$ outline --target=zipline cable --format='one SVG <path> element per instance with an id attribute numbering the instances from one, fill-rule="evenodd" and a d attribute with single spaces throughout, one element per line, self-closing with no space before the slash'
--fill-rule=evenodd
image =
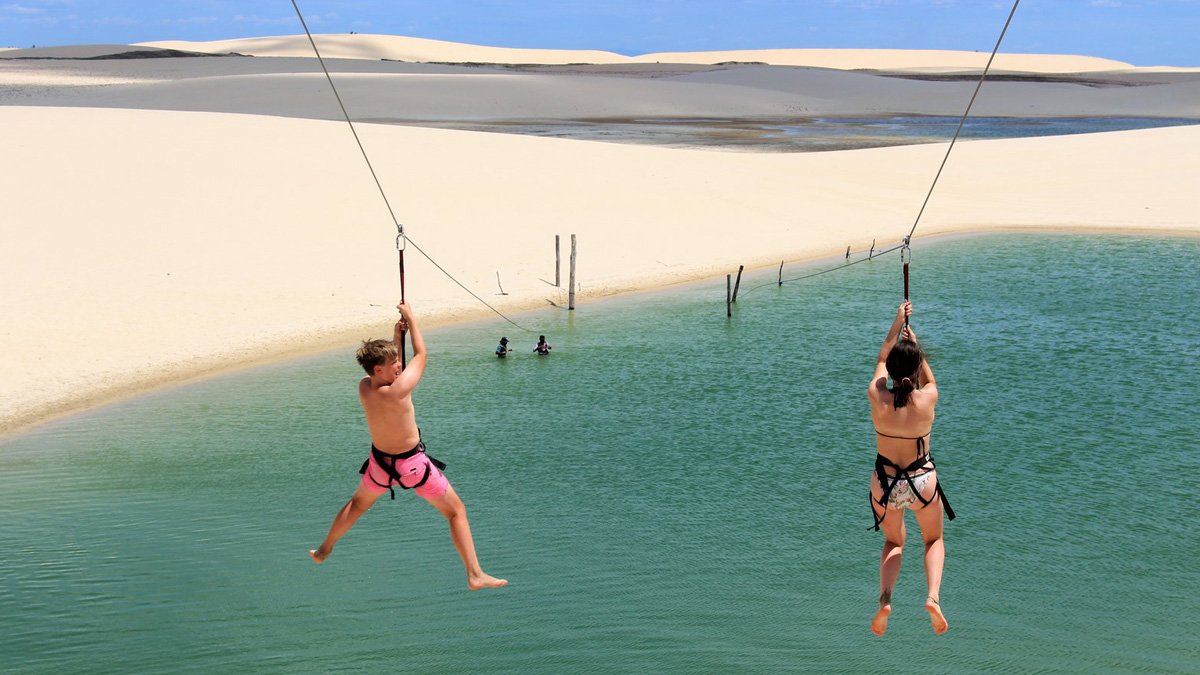
<path id="1" fill-rule="evenodd" d="M 862 259 L 802 276 L 776 282 L 780 286 L 786 282 L 797 281 L 833 272 L 886 254 L 899 249 L 903 268 L 904 288 L 904 299 L 909 300 L 909 266 L 911 259 L 910 242 L 957 140 L 973 105 L 984 82 L 1014 15 L 1020 0 L 1015 0 L 1002 30 L 991 53 L 970 100 L 960 119 L 959 123 L 912 226 L 908 234 L 899 245 Z M 747 289 L 747 293 L 771 284 L 763 284 Z"/>
<path id="2" fill-rule="evenodd" d="M 967 118 L 986 77 L 1019 4 L 1020 0 L 1015 0 L 1007 19 L 976 86 L 973 94 L 960 120 L 957 128 L 922 204 L 911 229 L 905 240 L 905 247 L 914 233 L 953 148 L 959 136 Z"/>
<path id="3" fill-rule="evenodd" d="M 830 268 L 796 277 L 765 283 L 748 289 L 742 293 L 744 295 L 757 289 L 773 285 L 780 285 L 819 276 L 880 257 L 903 248 L 905 244 L 900 244 L 890 248 L 873 253 L 870 257 L 866 257 Z"/>
<path id="4" fill-rule="evenodd" d="M 534 332 L 518 324 L 485 301 L 459 281 L 444 268 L 435 261 L 406 234 L 403 226 L 397 218 L 358 134 L 345 107 L 312 35 L 295 0 L 290 0 L 309 41 L 352 134 L 398 232 L 396 243 L 398 252 L 401 289 L 401 301 L 404 302 L 404 252 L 407 243 L 412 243 L 415 249 L 448 278 L 490 310 L 518 329 L 528 332 Z M 403 333 L 402 335 L 401 353 L 403 354 Z"/>
<path id="5" fill-rule="evenodd" d="M 347 123 L 398 232 L 397 241 L 402 302 L 404 301 L 404 243 L 411 243 L 433 265 L 466 292 L 492 311 L 515 327 L 528 332 L 533 332 L 518 324 L 485 301 L 459 281 L 408 237 L 396 216 L 339 94 L 336 87 L 295 0 L 290 0 L 293 6 Z M 954 134 L 911 228 L 901 245 L 879 252 L 881 256 L 900 248 L 904 274 L 905 299 L 908 299 L 909 263 L 911 256 L 909 244 L 965 123 L 1019 5 L 1020 0 L 1014 0 L 1014 3 L 967 106 L 959 122 Z M 875 255 L 857 261 L 786 280 L 790 282 L 818 276 L 872 259 Z M 746 290 L 749 292 L 763 286 L 759 286 Z"/>
<path id="6" fill-rule="evenodd" d="M 911 257 L 910 242 L 950 155 L 983 84 L 1021 0 L 1014 0 L 1013 5 L 968 103 L 961 117 L 957 127 L 908 235 L 904 238 L 901 251 L 901 257 L 903 269 L 904 291 L 904 300 L 909 301 L 909 273 Z M 909 324 L 908 317 L 905 317 L 905 329 Z"/>

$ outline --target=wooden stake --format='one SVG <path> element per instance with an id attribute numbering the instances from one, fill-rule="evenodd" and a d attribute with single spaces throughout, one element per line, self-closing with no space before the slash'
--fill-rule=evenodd
<path id="1" fill-rule="evenodd" d="M 875 246 L 876 241 L 874 238 L 871 245 L 871 248 L 869 254 L 868 259 L 873 259 L 873 253 Z"/>
<path id="2" fill-rule="evenodd" d="M 555 251 L 556 265 L 555 284 L 556 288 L 560 287 L 561 260 L 560 257 L 560 236 L 556 234 L 555 237 Z"/>
<path id="3" fill-rule="evenodd" d="M 782 273 L 784 265 L 784 261 L 781 260 L 781 264 L 779 269 L 778 286 L 779 287 L 783 286 L 782 285 Z"/>
<path id="4" fill-rule="evenodd" d="M 738 290 L 740 286 L 740 279 L 745 265 L 740 265 L 739 270 L 737 274 L 737 278 L 733 289 L 732 296 L 732 302 L 736 303 L 737 298 Z"/>
<path id="5" fill-rule="evenodd" d="M 569 291 L 568 310 L 574 310 L 575 306 L 576 280 L 576 234 L 571 234 L 571 247 L 569 263 Z"/>
<path id="6" fill-rule="evenodd" d="M 846 252 L 845 257 L 848 260 L 850 257 L 851 248 L 849 245 Z"/>
<path id="7" fill-rule="evenodd" d="M 502 295 L 507 295 L 507 294 L 503 289 L 501 284 L 500 275 L 498 271 L 496 273 L 498 286 L 500 291 L 501 296 Z"/>

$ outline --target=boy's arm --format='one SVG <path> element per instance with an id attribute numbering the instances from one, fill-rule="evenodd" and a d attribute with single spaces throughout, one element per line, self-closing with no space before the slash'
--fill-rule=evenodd
<path id="1" fill-rule="evenodd" d="M 396 384 L 400 385 L 400 389 L 409 392 L 415 388 L 420 379 L 427 364 L 427 353 L 422 334 L 411 308 L 407 303 L 401 303 L 396 307 L 400 310 L 401 318 L 396 324 L 394 338 L 398 347 L 402 347 L 401 338 L 402 333 L 406 331 L 411 340 L 413 353 L 406 366 L 397 379 Z"/>

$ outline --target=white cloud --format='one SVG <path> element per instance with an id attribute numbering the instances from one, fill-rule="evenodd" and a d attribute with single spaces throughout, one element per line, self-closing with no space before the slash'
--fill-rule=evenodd
<path id="1" fill-rule="evenodd" d="M 110 17 L 102 17 L 94 20 L 94 23 L 101 25 L 111 25 L 122 26 L 137 25 L 145 22 L 138 19 L 122 16 L 112 16 Z"/>
<path id="2" fill-rule="evenodd" d="M 193 17 L 171 18 L 161 19 L 158 23 L 169 25 L 197 25 L 212 24 L 218 21 L 217 17 L 205 16 L 200 17 Z"/>
<path id="3" fill-rule="evenodd" d="M 43 8 L 24 6 L 26 5 L 10 4 L 7 4 L 0 6 L 0 11 L 8 13 L 23 15 L 32 15 L 41 14 L 45 12 Z"/>
<path id="4" fill-rule="evenodd" d="M 264 17 L 257 15 L 242 15 L 240 14 L 233 17 L 233 21 L 240 23 L 245 23 L 259 25 L 273 25 L 292 24 L 298 21 L 294 15 L 281 17 Z M 318 15 L 313 17 L 305 17 L 310 22 L 319 22 L 320 18 Z"/>

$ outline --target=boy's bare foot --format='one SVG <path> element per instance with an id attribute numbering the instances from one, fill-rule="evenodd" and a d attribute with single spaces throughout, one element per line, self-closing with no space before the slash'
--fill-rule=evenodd
<path id="1" fill-rule="evenodd" d="M 883 636 L 887 628 L 888 619 L 891 611 L 891 604 L 883 604 L 874 617 L 871 623 L 871 630 L 876 636 Z"/>
<path id="2" fill-rule="evenodd" d="M 475 577 L 469 577 L 468 582 L 469 589 L 473 591 L 483 588 L 497 588 L 507 585 L 508 581 L 504 579 L 499 579 L 486 574 L 482 574 Z"/>
<path id="3" fill-rule="evenodd" d="M 930 614 L 932 627 L 936 635 L 941 635 L 948 631 L 948 623 L 941 611 L 938 600 L 930 595 L 925 604 L 925 609 Z"/>
<path id="4" fill-rule="evenodd" d="M 317 564 L 321 564 L 325 561 L 328 556 L 328 553 L 322 554 L 319 550 L 310 550 L 309 553 L 310 558 Z"/>

